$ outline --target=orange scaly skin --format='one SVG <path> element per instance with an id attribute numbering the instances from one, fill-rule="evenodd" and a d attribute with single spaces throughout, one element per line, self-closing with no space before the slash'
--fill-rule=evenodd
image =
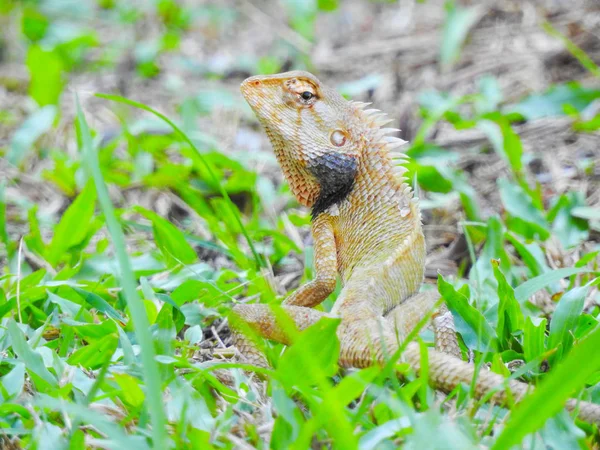
<path id="1" fill-rule="evenodd" d="M 303 330 L 325 316 L 342 318 L 337 332 L 340 342 L 340 365 L 347 367 L 363 367 L 375 364 L 385 364 L 387 355 L 393 354 L 414 326 L 433 308 L 440 296 L 434 291 L 418 293 L 424 277 L 425 245 L 418 202 L 402 175 L 406 169 L 399 165 L 406 157 L 396 150 L 404 141 L 386 135 L 399 130 L 380 128 L 388 122 L 377 110 L 364 110 L 365 104 L 346 101 L 340 94 L 324 85 L 311 73 L 297 71 L 268 76 L 255 76 L 243 81 L 241 90 L 271 140 L 277 159 L 294 194 L 300 203 L 313 209 L 313 223 L 315 279 L 302 286 L 284 301 L 283 308 L 299 329 Z M 528 385 L 514 380 L 507 382 L 502 376 L 488 372 L 476 373 L 473 365 L 461 360 L 451 313 L 443 305 L 432 320 L 436 338 L 436 350 L 429 351 L 429 380 L 435 388 L 448 392 L 461 383 L 469 384 L 476 375 L 475 394 L 478 399 L 494 391 L 491 400 L 499 404 L 509 404 L 509 398 L 519 401 L 529 389 Z M 237 305 L 231 317 L 235 345 L 249 363 L 267 367 L 267 361 L 251 340 L 239 331 L 247 325 L 264 338 L 288 344 L 290 339 L 279 326 L 272 310 L 266 305 Z M 571 400 L 566 405 L 569 410 L 577 410 L 583 420 L 600 423 L 600 405 Z M 311 309 L 326 299 L 334 290 L 338 273 L 344 286 L 330 314 Z M 416 371 L 420 371 L 420 346 L 412 341 L 401 355 Z M 508 385 L 511 395 L 505 392 Z"/>

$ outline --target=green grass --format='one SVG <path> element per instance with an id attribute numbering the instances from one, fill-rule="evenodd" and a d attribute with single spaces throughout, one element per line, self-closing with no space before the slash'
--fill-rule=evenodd
<path id="1" fill-rule="evenodd" d="M 195 67 L 213 87 L 190 93 L 174 105 L 160 105 L 160 96 L 135 96 L 139 101 L 104 93 L 72 100 L 67 88 L 76 77 L 117 72 L 119 58 L 132 55 L 131 77 L 141 84 L 182 69 L 163 64 L 198 20 L 215 30 L 239 20 L 239 12 L 226 7 L 188 6 L 161 0 L 143 10 L 107 0 L 83 4 L 101 11 L 101 22 L 126 32 L 150 20 L 157 25 L 158 36 L 113 47 L 102 44 L 103 37 L 65 12 L 43 4 L 12 2 L 0 8 L 1 19 L 15 20 L 22 51 L 18 62 L 32 74 L 19 98 L 28 108 L 0 111 L 0 118 L 11 117 L 7 140 L 0 140 L 0 152 L 7 175 L 0 183 L 0 445 L 12 440 L 28 449 L 145 448 L 303 448 L 385 449 L 392 448 L 595 448 L 599 430 L 562 409 L 567 397 L 600 403 L 599 317 L 600 253 L 598 208 L 576 187 L 559 192 L 537 180 L 528 166 L 537 151 L 525 148 L 518 133 L 520 124 L 544 118 L 572 116 L 576 136 L 598 135 L 599 123 L 586 109 L 600 97 L 600 90 L 572 81 L 508 101 L 493 76 L 484 76 L 468 96 L 427 90 L 419 93 L 420 126 L 406 151 L 410 157 L 408 179 L 417 180 L 427 220 L 443 222 L 449 214 L 467 242 L 468 256 L 460 258 L 456 275 L 440 275 L 436 284 L 455 317 L 461 347 L 480 371 L 489 370 L 538 386 L 523 402 L 505 410 L 471 398 L 472 384 L 458 387 L 446 397 L 429 388 L 426 357 L 420 378 L 402 361 L 402 347 L 385 366 L 343 371 L 338 366 L 337 320 L 325 319 L 293 337 L 293 346 L 265 345 L 274 369 L 260 369 L 216 356 L 212 351 L 228 341 L 226 318 L 235 305 L 247 301 L 278 305 L 285 292 L 313 277 L 312 248 L 304 245 L 311 217 L 273 177 L 273 155 L 268 151 L 249 154 L 228 148 L 221 131 L 203 125 L 222 114 L 246 132 L 244 140 L 260 136 L 250 111 L 224 75 Z M 282 2 L 290 23 L 280 43 L 288 46 L 293 67 L 312 67 L 305 47 L 317 38 L 315 23 L 321 14 L 337 14 L 337 1 Z M 447 75 L 457 66 L 481 11 L 451 3 L 446 6 L 439 64 Z M 457 162 L 471 154 L 504 167 L 491 202 L 479 192 L 476 178 Z M 431 135 L 441 123 L 459 130 L 479 131 L 486 139 L 469 150 L 438 147 Z M 284 62 L 276 51 L 255 61 L 241 61 L 236 69 L 258 73 L 279 71 Z M 598 69 L 583 51 L 548 24 L 542 27 L 561 42 L 594 75 Z M 376 74 L 344 85 L 357 96 L 381 82 Z M 433 340 L 424 320 L 408 338 L 420 342 L 423 356 Z M 573 162 L 581 179 L 593 174 L 594 162 L 584 158 Z M 117 128 L 107 130 L 97 118 L 108 111 L 119 120 Z M 70 23 L 69 33 L 60 34 L 55 26 Z M 330 309 L 336 293 L 321 308 Z M 48 210 L 47 199 L 60 205 Z M 234 382 L 222 383 L 223 372 Z"/>

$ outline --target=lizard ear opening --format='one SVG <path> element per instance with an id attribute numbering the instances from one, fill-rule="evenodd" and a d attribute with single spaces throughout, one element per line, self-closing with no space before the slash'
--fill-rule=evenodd
<path id="1" fill-rule="evenodd" d="M 330 137 L 330 141 L 333 145 L 337 147 L 341 147 L 345 144 L 347 139 L 346 134 L 343 130 L 336 129 L 331 133 Z"/>

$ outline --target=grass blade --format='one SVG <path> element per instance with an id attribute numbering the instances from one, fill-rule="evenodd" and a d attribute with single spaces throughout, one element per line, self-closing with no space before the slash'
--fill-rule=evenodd
<path id="1" fill-rule="evenodd" d="M 530 298 L 534 293 L 557 281 L 570 276 L 581 273 L 593 273 L 593 271 L 588 268 L 561 268 L 543 274 L 528 280 L 516 288 L 514 292 L 516 298 L 519 302 L 523 302 Z"/>
<path id="2" fill-rule="evenodd" d="M 547 419 L 558 413 L 564 406 L 567 399 L 578 389 L 582 387 L 592 374 L 600 369 L 600 353 L 598 349 L 600 345 L 600 329 L 597 329 L 572 349 L 571 353 L 550 373 L 534 392 L 528 396 L 515 408 L 500 435 L 494 444 L 492 450 L 508 449 L 521 442 L 525 436 L 536 431 L 542 427 Z"/>
<path id="3" fill-rule="evenodd" d="M 231 213 L 235 219 L 250 248 L 257 267 L 263 267 L 263 263 L 253 244 L 246 228 L 243 223 L 239 214 L 227 192 L 220 181 L 215 174 L 211 166 L 206 160 L 202 154 L 185 133 L 166 116 L 144 104 L 120 96 L 105 94 L 96 94 L 97 97 L 125 104 L 144 110 L 153 114 L 168 124 L 196 153 L 215 184 L 218 188 L 219 192 L 226 201 L 230 209 Z"/>
<path id="4" fill-rule="evenodd" d="M 135 329 L 135 333 L 141 348 L 141 355 L 148 408 L 151 416 L 153 445 L 154 448 L 167 448 L 166 423 L 166 418 L 163 406 L 161 384 L 158 365 L 155 359 L 154 343 L 149 328 L 149 322 L 146 311 L 136 290 L 136 281 L 127 255 L 124 234 L 116 218 L 100 168 L 97 155 L 93 148 L 91 134 L 77 97 L 76 96 L 77 122 L 84 158 L 95 183 L 99 202 L 106 218 L 106 222 L 115 250 L 121 273 L 121 281 L 123 289 L 131 314 Z"/>
<path id="5" fill-rule="evenodd" d="M 573 344 L 574 338 L 574 333 L 583 310 L 585 298 L 589 288 L 588 286 L 576 287 L 564 294 L 558 303 L 552 317 L 548 342 L 549 349 L 556 349 L 556 352 L 549 359 L 551 368 L 555 361 L 562 359 L 562 355 L 570 350 Z"/>
<path id="6" fill-rule="evenodd" d="M 14 320 L 10 319 L 7 325 L 8 332 L 12 340 L 12 349 L 19 359 L 23 361 L 28 370 L 50 385 L 55 387 L 58 386 L 58 382 L 56 378 L 45 366 L 41 355 L 33 350 L 22 331 L 19 328 L 17 324 Z"/>
<path id="7" fill-rule="evenodd" d="M 574 43 L 555 28 L 548 22 L 544 22 L 543 25 L 544 30 L 550 35 L 562 41 L 566 48 L 580 63 L 583 66 L 596 77 L 600 78 L 600 67 L 589 57 L 585 51 L 580 48 Z"/>
<path id="8" fill-rule="evenodd" d="M 446 16 L 440 49 L 440 61 L 442 68 L 446 69 L 459 60 L 461 48 L 466 39 L 471 28 L 474 26 L 481 15 L 481 8 L 477 7 L 463 8 L 458 6 L 453 2 L 448 2 L 446 6 Z"/>
<path id="9" fill-rule="evenodd" d="M 438 285 L 440 293 L 451 309 L 455 311 L 462 317 L 473 332 L 482 342 L 483 346 L 488 346 L 497 351 L 498 346 L 495 331 L 487 321 L 481 312 L 471 305 L 466 297 L 456 290 L 450 283 L 446 282 L 442 275 L 438 273 Z"/>

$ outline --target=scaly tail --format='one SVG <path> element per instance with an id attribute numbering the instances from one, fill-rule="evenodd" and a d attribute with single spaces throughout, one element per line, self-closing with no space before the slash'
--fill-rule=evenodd
<path id="1" fill-rule="evenodd" d="M 474 397 L 480 399 L 492 393 L 490 401 L 501 406 L 508 406 L 514 402 L 519 402 L 533 387 L 525 383 L 514 380 L 507 380 L 502 376 L 493 372 L 481 371 L 476 375 L 476 367 L 472 364 L 467 363 L 452 356 L 430 349 L 428 357 L 430 384 L 437 389 L 448 393 L 462 383 L 469 385 L 475 376 L 477 376 L 475 387 Z M 576 411 L 579 418 L 587 422 L 600 424 L 600 406 L 589 402 L 569 399 L 565 405 L 567 410 L 571 412 Z M 403 358 L 418 372 L 421 366 L 420 348 L 418 344 L 413 342 L 409 344 L 403 354 Z"/>

